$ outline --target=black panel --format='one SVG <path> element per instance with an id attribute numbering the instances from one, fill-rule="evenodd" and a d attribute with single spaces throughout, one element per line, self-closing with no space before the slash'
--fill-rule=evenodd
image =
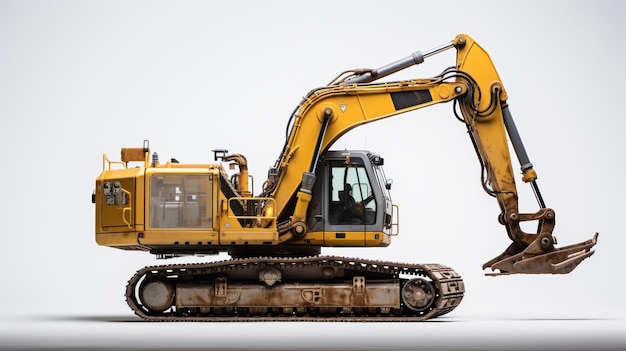
<path id="1" fill-rule="evenodd" d="M 221 191 L 227 199 L 234 197 L 239 197 L 240 195 L 235 192 L 235 191 L 224 177 L 220 175 L 220 187 Z M 235 215 L 240 216 L 245 215 L 243 207 L 239 201 L 231 201 L 229 203 L 232 210 Z M 238 217 L 238 220 L 242 226 L 245 226 L 250 220 L 243 219 Z"/>
<path id="2" fill-rule="evenodd" d="M 399 110 L 418 105 L 424 104 L 432 101 L 432 97 L 429 90 L 417 90 L 413 91 L 397 92 L 390 93 L 395 109 Z"/>

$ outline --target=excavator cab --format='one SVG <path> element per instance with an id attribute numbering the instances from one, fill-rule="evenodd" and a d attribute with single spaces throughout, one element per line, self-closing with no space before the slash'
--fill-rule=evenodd
<path id="1" fill-rule="evenodd" d="M 392 203 L 389 190 L 391 182 L 386 179 L 383 169 L 383 158 L 367 151 L 328 151 L 321 159 L 316 175 L 317 181 L 314 189 L 307 221 L 310 233 L 324 233 L 324 244 L 335 246 L 353 245 L 358 244 L 368 246 L 388 246 L 390 236 L 398 234 L 398 210 Z"/>

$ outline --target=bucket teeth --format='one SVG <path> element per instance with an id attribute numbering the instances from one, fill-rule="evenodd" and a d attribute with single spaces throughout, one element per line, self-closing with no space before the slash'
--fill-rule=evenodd
<path id="1" fill-rule="evenodd" d="M 598 233 L 596 233 L 592 239 L 579 243 L 560 248 L 556 248 L 552 251 L 544 253 L 531 253 L 534 248 L 532 244 L 520 252 L 515 253 L 516 244 L 513 244 L 502 254 L 483 265 L 483 269 L 490 268 L 494 272 L 485 274 L 491 276 L 511 274 L 566 274 L 572 271 L 585 259 L 594 254 L 593 246 L 597 243 Z"/>

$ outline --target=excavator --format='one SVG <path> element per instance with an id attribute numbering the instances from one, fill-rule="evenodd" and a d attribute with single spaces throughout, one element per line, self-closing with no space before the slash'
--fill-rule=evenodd
<path id="1" fill-rule="evenodd" d="M 384 158 L 367 150 L 330 150 L 334 142 L 355 127 L 437 104 L 452 102 L 454 116 L 464 124 L 480 163 L 482 188 L 500 205 L 499 223 L 504 226 L 511 243 L 501 254 L 482 265 L 487 275 L 532 274 L 568 274 L 593 253 L 598 234 L 586 241 L 558 248 L 554 235 L 555 211 L 546 207 L 537 183 L 537 175 L 522 142 L 507 103 L 507 93 L 488 53 L 467 34 L 458 34 L 452 41 L 427 51 L 421 51 L 376 69 L 354 69 L 341 73 L 326 85 L 308 92 L 289 117 L 284 145 L 259 194 L 254 196 L 246 157 L 223 149 L 213 149 L 213 163 L 185 164 L 173 159 L 162 163 L 157 152 L 151 153 L 148 139 L 139 147 L 121 148 L 121 161 L 111 161 L 104 153 L 102 171 L 96 180 L 92 201 L 95 205 L 95 235 L 97 244 L 119 249 L 145 251 L 162 258 L 227 254 L 227 259 L 203 263 L 185 263 L 149 266 L 139 270 L 129 280 L 124 294 L 129 307 L 144 320 L 157 321 L 423 321 L 449 313 L 460 304 L 466 288 L 459 274 L 446 265 L 392 262 L 321 254 L 321 247 L 387 247 L 399 232 L 399 206 L 391 202 L 391 183 L 383 172 Z M 435 77 L 381 82 L 382 78 L 405 69 L 450 49 L 456 49 L 456 63 Z M 515 152 L 521 168 L 521 181 L 529 184 L 539 207 L 535 213 L 520 213 L 511 153 Z M 522 231 L 522 223 L 538 224 L 536 233 Z"/>

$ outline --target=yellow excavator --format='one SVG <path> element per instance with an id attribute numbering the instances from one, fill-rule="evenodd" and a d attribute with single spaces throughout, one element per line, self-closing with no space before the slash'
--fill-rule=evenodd
<path id="1" fill-rule="evenodd" d="M 141 318 L 156 321 L 418 321 L 442 316 L 460 304 L 465 290 L 461 276 L 449 267 L 439 264 L 406 263 L 321 255 L 321 247 L 386 247 L 399 232 L 399 207 L 391 202 L 390 184 L 383 171 L 384 158 L 365 150 L 329 150 L 336 140 L 355 127 L 436 104 L 453 102 L 453 114 L 465 125 L 483 171 L 481 180 L 484 190 L 498 201 L 501 212 L 498 218 L 512 242 L 503 253 L 483 264 L 489 275 L 524 274 L 566 274 L 594 252 L 597 236 L 584 242 L 559 248 L 553 235 L 556 211 L 546 207 L 537 184 L 537 175 L 522 143 L 507 104 L 507 93 L 487 52 L 467 34 L 460 34 L 448 43 L 422 53 L 418 52 L 377 69 L 359 69 L 343 72 L 325 86 L 310 91 L 293 111 L 287 126 L 286 141 L 259 194 L 252 195 L 246 157 L 220 149 L 213 150 L 214 163 L 186 164 L 173 160 L 161 163 L 157 153 L 151 153 L 147 139 L 141 147 L 121 148 L 121 161 L 111 161 L 103 154 L 103 170 L 97 178 L 94 192 L 96 241 L 100 245 L 121 249 L 147 251 L 159 258 L 228 253 L 229 259 L 204 263 L 159 265 L 142 268 L 129 279 L 125 294 L 128 305 Z M 456 49 L 456 64 L 435 77 L 386 82 L 378 80 L 450 49 Z M 521 166 L 521 180 L 529 184 L 540 208 L 534 213 L 518 213 L 518 196 L 509 149 L 509 140 Z M 531 221 L 537 223 L 537 233 L 524 232 L 520 224 Z M 223 166 L 229 164 L 232 176 Z"/>

